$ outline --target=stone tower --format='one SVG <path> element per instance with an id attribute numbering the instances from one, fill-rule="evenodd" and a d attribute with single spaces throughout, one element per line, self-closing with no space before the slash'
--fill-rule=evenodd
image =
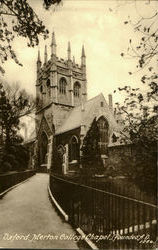
<path id="1" fill-rule="evenodd" d="M 62 124 L 69 114 L 69 113 L 74 107 L 83 104 L 87 99 L 87 92 L 86 69 L 86 58 L 84 49 L 84 45 L 82 48 L 81 59 L 81 65 L 76 64 L 73 56 L 72 60 L 71 51 L 71 47 L 70 42 L 68 42 L 67 55 L 67 59 L 65 60 L 57 57 L 57 46 L 54 32 L 52 33 L 51 50 L 51 54 L 50 59 L 48 59 L 47 46 L 45 46 L 44 59 L 44 63 L 42 64 L 40 56 L 40 51 L 38 52 L 37 65 L 36 97 L 37 102 L 36 109 L 36 125 L 37 143 L 39 148 L 41 143 L 43 139 L 42 135 L 44 132 L 49 142 L 49 137 L 54 134 L 57 128 L 62 125 Z"/>

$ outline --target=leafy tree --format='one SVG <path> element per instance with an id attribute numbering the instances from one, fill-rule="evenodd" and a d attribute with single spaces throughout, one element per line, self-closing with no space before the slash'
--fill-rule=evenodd
<path id="1" fill-rule="evenodd" d="M 141 81 L 143 84 L 146 91 L 145 95 L 147 95 L 148 100 L 146 101 L 156 101 L 158 100 L 156 95 L 158 91 L 158 76 L 157 72 L 158 52 L 158 31 L 157 27 L 158 23 L 158 12 L 156 9 L 151 15 L 145 16 L 143 16 L 139 10 L 138 16 L 138 20 L 134 23 L 129 15 L 128 18 L 125 22 L 124 21 L 125 25 L 131 25 L 133 28 L 136 34 L 139 38 L 137 42 L 135 39 L 129 38 L 129 45 L 126 52 L 121 53 L 121 57 L 122 56 L 126 58 L 133 58 L 137 60 L 136 67 L 137 71 L 141 71 L 143 68 L 143 72 L 146 70 L 146 73 L 143 73 L 142 77 L 141 76 Z M 137 9 L 137 2 L 139 1 L 135 1 L 136 11 Z M 129 72 L 130 75 L 134 73 L 130 72 Z M 149 1 L 149 7 L 151 3 Z"/>
<path id="2" fill-rule="evenodd" d="M 131 144 L 132 151 L 133 153 L 126 158 L 123 154 L 122 161 L 122 165 L 124 170 L 128 176 L 132 178 L 137 185 L 144 191 L 151 192 L 155 192 L 157 183 L 156 176 L 157 171 L 156 162 L 156 142 L 158 138 L 157 133 L 157 128 L 158 116 L 157 109 L 156 94 L 155 89 L 151 95 L 151 90 L 142 92 L 139 88 L 134 89 L 134 88 L 127 86 L 123 88 L 119 88 L 119 92 L 124 92 L 126 97 L 123 104 L 116 103 L 117 107 L 117 115 L 122 117 L 122 128 L 120 132 L 120 142 L 124 144 Z"/>
<path id="3" fill-rule="evenodd" d="M 116 103 L 116 110 L 117 115 L 122 117 L 123 122 L 122 125 L 122 129 L 120 133 L 120 141 L 123 143 L 129 143 L 135 146 L 135 156 L 124 158 L 124 163 L 131 168 L 125 168 L 141 188 L 150 191 L 155 188 L 156 190 L 156 152 L 157 130 L 157 124 L 158 118 L 157 114 L 158 108 L 157 102 L 158 100 L 157 96 L 158 88 L 158 79 L 157 68 L 153 66 L 157 65 L 158 45 L 158 40 L 157 17 L 158 13 L 156 10 L 152 16 L 144 17 L 139 13 L 139 18 L 135 24 L 130 17 L 125 21 L 125 25 L 132 25 L 136 33 L 139 33 L 140 40 L 136 42 L 131 37 L 129 40 L 129 46 L 126 53 L 121 53 L 122 57 L 134 58 L 138 60 L 136 65 L 137 71 L 146 70 L 146 74 L 143 74 L 140 80 L 144 86 L 141 88 L 134 88 L 127 86 L 117 89 L 125 95 L 124 103 Z M 129 72 L 130 75 L 134 73 Z M 136 5 L 137 1 L 135 1 Z"/>
<path id="4" fill-rule="evenodd" d="M 62 1 L 60 0 L 44 0 L 44 6 L 47 10 L 48 9 L 53 5 L 56 5 L 60 3 Z"/>
<path id="5" fill-rule="evenodd" d="M 124 92 L 125 99 L 123 104 L 119 103 L 116 103 L 117 113 L 117 115 L 122 117 L 123 123 L 122 129 L 120 133 L 121 133 L 121 142 L 136 143 L 145 143 L 145 146 L 157 140 L 157 125 L 156 127 L 158 115 L 157 114 L 157 110 L 158 108 L 156 100 L 156 92 L 151 95 L 148 95 L 152 93 L 147 91 L 146 90 L 143 94 L 138 87 L 135 89 L 129 86 L 126 86 L 122 88 L 119 88 L 119 92 L 120 91 Z"/>
<path id="6" fill-rule="evenodd" d="M 6 171 L 11 170 L 14 165 L 14 169 L 19 169 L 21 166 L 21 168 L 26 167 L 27 161 L 27 157 L 28 155 L 25 149 L 21 144 L 23 140 L 21 136 L 18 133 L 18 132 L 20 128 L 20 117 L 25 114 L 24 113 L 28 112 L 29 109 L 31 105 L 27 95 L 24 91 L 17 88 L 16 89 L 15 87 L 13 92 L 13 88 L 9 87 L 9 85 L 5 84 L 5 88 L 4 89 L 3 84 L 1 84 L 0 87 L 0 122 L 1 144 L 0 146 L 1 150 L 0 155 L 0 159 L 2 170 L 6 169 L 4 170 Z"/>
<path id="7" fill-rule="evenodd" d="M 128 19 L 123 23 L 126 25 L 131 25 L 133 28 L 135 32 L 140 38 L 136 44 L 135 43 L 131 37 L 129 40 L 129 46 L 126 53 L 122 53 L 121 56 L 126 56 L 133 57 L 137 59 L 137 63 L 136 68 L 144 68 L 147 66 L 150 73 L 153 69 L 153 64 L 151 67 L 150 65 L 155 59 L 157 62 L 158 48 L 158 31 L 157 27 L 158 23 L 158 11 L 155 9 L 152 13 L 147 16 L 141 14 L 141 9 L 138 13 L 137 6 L 137 1 L 135 1 L 136 11 L 138 15 L 137 21 L 134 22 L 130 16 L 128 16 Z M 150 2 L 149 5 L 150 7 Z"/>
<path id="8" fill-rule="evenodd" d="M 129 46 L 126 53 L 121 53 L 121 56 L 126 56 L 136 58 L 137 60 L 136 69 L 141 70 L 147 68 L 147 73 L 141 77 L 141 81 L 144 85 L 142 91 L 142 88 L 133 88 L 129 86 L 125 86 L 124 88 L 118 88 L 119 92 L 124 92 L 125 96 L 123 105 L 117 102 L 117 109 L 118 115 L 122 115 L 124 122 L 124 127 L 122 131 L 123 140 L 125 141 L 129 140 L 133 143 L 140 143 L 146 142 L 145 145 L 152 142 L 157 140 L 157 133 L 156 126 L 158 106 L 157 103 L 158 99 L 157 95 L 158 91 L 158 80 L 157 67 L 154 68 L 157 62 L 158 48 L 158 31 L 157 27 L 158 21 L 157 17 L 158 13 L 155 9 L 155 12 L 150 16 L 145 16 L 141 15 L 141 11 L 139 11 L 139 17 L 136 23 L 133 22 L 129 15 L 128 18 L 124 23 L 127 25 L 131 25 L 136 33 L 139 33 L 140 40 L 137 41 L 137 43 L 133 42 L 132 38 L 129 39 Z M 137 8 L 137 1 L 135 1 L 135 5 Z M 133 72 L 129 72 L 130 76 Z"/>
<path id="9" fill-rule="evenodd" d="M 6 172 L 14 170 L 19 171 L 27 169 L 29 160 L 29 153 L 27 149 L 26 149 L 24 145 L 17 143 L 11 143 L 13 144 L 8 146 L 7 149 L 5 147 L 1 148 L 0 161 L 0 172 Z"/>
<path id="10" fill-rule="evenodd" d="M 29 100 L 29 95 L 24 90 L 20 90 L 18 86 L 15 86 L 15 88 L 10 86 L 5 83 L 5 87 L 4 88 L 2 83 L 0 86 L 0 124 L 5 142 L 6 147 L 9 144 L 20 140 L 17 132 L 20 128 L 19 126 L 20 122 L 20 118 L 30 112 L 34 107 L 34 102 L 32 105 L 32 100 Z"/>
<path id="11" fill-rule="evenodd" d="M 27 0 L 1 0 L 0 3 L 0 43 L 1 41 L 0 50 L 0 59 L 1 63 L 0 68 L 0 72 L 4 74 L 4 70 L 2 65 L 8 58 L 12 58 L 17 64 L 22 65 L 19 61 L 17 57 L 15 52 L 12 47 L 12 43 L 14 40 L 15 36 L 23 37 L 28 39 L 27 46 L 33 47 L 39 43 L 39 36 L 42 35 L 46 39 L 49 33 L 42 21 L 38 17 L 37 15 L 29 4 Z M 52 4 L 57 4 L 62 0 L 44 0 L 43 3 L 45 8 L 48 9 Z"/>
<path id="12" fill-rule="evenodd" d="M 99 128 L 98 128 L 96 119 L 95 117 L 83 141 L 83 145 L 81 149 L 82 153 L 81 160 L 83 171 L 83 173 L 90 175 L 92 170 L 92 174 L 101 174 L 103 170 L 103 162 L 101 158 L 101 154 L 99 144 L 100 133 L 99 132 Z"/>

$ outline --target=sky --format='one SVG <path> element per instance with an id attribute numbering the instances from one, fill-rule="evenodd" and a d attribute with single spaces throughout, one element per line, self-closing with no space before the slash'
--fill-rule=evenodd
<path id="1" fill-rule="evenodd" d="M 140 76 L 143 72 L 138 72 L 130 76 L 128 72 L 135 71 L 136 60 L 132 59 L 126 59 L 120 56 L 121 53 L 126 51 L 129 44 L 129 39 L 131 38 L 136 42 L 139 38 L 130 25 L 125 25 L 124 23 L 129 15 L 132 17 L 133 22 L 138 20 L 142 16 L 148 16 L 154 12 L 156 7 L 156 2 L 153 1 L 150 5 L 148 0 L 140 1 L 111 1 L 105 0 L 101 1 L 81 0 L 63 0 L 62 4 L 56 8 L 51 7 L 49 11 L 45 10 L 42 5 L 42 0 L 30 0 L 29 2 L 39 17 L 44 23 L 50 32 L 50 37 L 53 30 L 55 32 L 57 45 L 57 56 L 63 58 L 67 58 L 67 45 L 69 40 L 71 43 L 71 49 L 72 53 L 75 57 L 76 62 L 80 64 L 81 50 L 83 43 L 85 47 L 87 71 L 88 93 L 88 98 L 91 98 L 102 92 L 107 100 L 108 94 L 113 92 L 117 88 L 125 85 L 140 86 Z M 35 48 L 27 48 L 27 41 L 23 38 L 16 38 L 14 41 L 13 46 L 21 63 L 23 64 L 23 67 L 16 65 L 14 61 L 8 60 L 4 67 L 6 71 L 4 79 L 10 82 L 17 82 L 30 93 L 35 94 L 36 72 L 36 64 L 38 49 L 40 49 L 42 61 L 44 57 L 44 46 L 47 45 L 48 49 L 48 59 L 50 56 L 50 38 L 44 41 L 41 37 L 39 46 Z M 122 96 L 118 95 L 113 96 L 114 102 L 118 101 Z"/>

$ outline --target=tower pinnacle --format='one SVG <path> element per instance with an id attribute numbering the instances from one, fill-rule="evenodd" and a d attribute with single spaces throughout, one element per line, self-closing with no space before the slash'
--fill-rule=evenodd
<path id="1" fill-rule="evenodd" d="M 84 44 L 82 47 L 82 57 L 85 57 L 85 53 Z"/>
<path id="2" fill-rule="evenodd" d="M 75 66 L 75 57 L 73 55 L 73 66 Z"/>
<path id="3" fill-rule="evenodd" d="M 68 60 L 71 60 L 71 49 L 70 40 L 68 43 L 68 51 L 67 49 L 68 53 Z"/>
<path id="4" fill-rule="evenodd" d="M 41 61 L 40 54 L 40 50 L 38 50 L 37 64 L 37 71 L 39 71 L 41 67 Z"/>
<path id="5" fill-rule="evenodd" d="M 40 55 L 40 50 L 38 50 L 38 53 L 37 62 L 41 62 Z"/>
<path id="6" fill-rule="evenodd" d="M 86 58 L 85 53 L 84 46 L 83 44 L 82 49 L 81 62 L 81 66 L 84 66 L 85 68 L 86 64 Z"/>
<path id="7" fill-rule="evenodd" d="M 45 45 L 44 60 L 44 63 L 47 63 L 47 57 L 48 59 L 47 54 L 47 45 Z"/>
<path id="8" fill-rule="evenodd" d="M 55 34 L 53 31 L 52 36 L 52 41 L 50 47 L 51 45 L 51 55 L 56 55 L 56 45 Z"/>

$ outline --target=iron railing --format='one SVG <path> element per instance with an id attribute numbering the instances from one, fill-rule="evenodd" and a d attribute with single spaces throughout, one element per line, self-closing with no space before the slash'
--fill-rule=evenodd
<path id="1" fill-rule="evenodd" d="M 155 204 L 151 204 L 140 199 L 132 198 L 122 195 L 120 191 L 114 193 L 110 188 L 105 190 L 101 189 L 96 186 L 92 186 L 71 181 L 52 174 L 50 176 L 50 188 L 53 195 L 56 200 L 69 217 L 70 222 L 74 228 L 81 228 L 88 237 L 101 249 L 148 249 L 153 248 L 156 240 L 157 226 L 157 208 Z"/>

